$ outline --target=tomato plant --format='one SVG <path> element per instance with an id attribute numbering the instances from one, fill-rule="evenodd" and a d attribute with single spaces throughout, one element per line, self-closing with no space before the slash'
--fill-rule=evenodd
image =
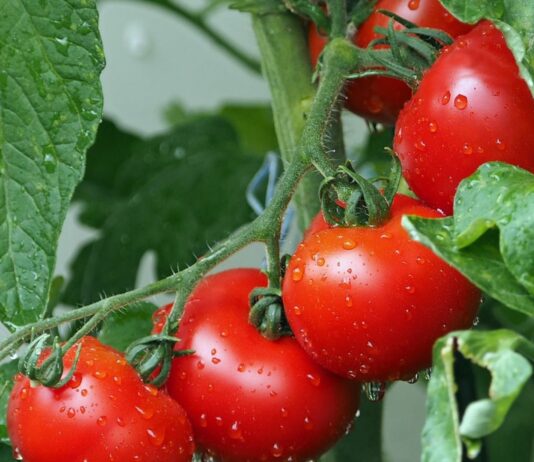
<path id="1" fill-rule="evenodd" d="M 314 363 L 299 346 L 295 339 L 288 337 L 272 342 L 264 338 L 248 322 L 249 305 L 248 297 L 253 288 L 266 286 L 266 277 L 256 269 L 235 269 L 207 277 L 195 290 L 186 305 L 178 333 L 177 348 L 194 350 L 195 354 L 175 359 L 167 386 L 170 395 L 182 405 L 190 417 L 198 444 L 223 461 L 287 460 L 304 461 L 316 457 L 325 451 L 347 430 L 357 412 L 359 391 L 358 385 L 327 372 Z"/>
<path id="2" fill-rule="evenodd" d="M 417 372 L 431 365 L 432 346 L 436 339 L 453 330 L 469 328 L 473 322 L 479 305 L 480 292 L 456 271 L 419 243 L 412 241 L 401 225 L 401 219 L 404 214 L 432 217 L 441 216 L 437 212 L 406 196 L 397 195 L 391 209 L 391 218 L 384 225 L 373 228 L 338 228 L 325 229 L 310 235 L 299 245 L 289 264 L 283 286 L 283 296 L 288 320 L 296 337 L 302 346 L 319 364 L 340 375 L 362 381 L 387 381 L 412 378 Z"/>
<path id="3" fill-rule="evenodd" d="M 69 382 L 63 387 L 56 389 L 32 385 L 27 377 L 17 375 L 8 406 L 8 429 L 17 459 L 32 462 L 132 461 L 147 462 L 160 461 L 165 462 L 190 461 L 194 448 L 193 438 L 190 423 L 183 409 L 166 394 L 151 386 L 143 384 L 135 370 L 128 364 L 122 355 L 91 337 L 81 339 L 81 351 L 76 371 Z M 74 345 L 64 358 L 66 368 L 72 368 L 76 350 Z"/>
<path id="4" fill-rule="evenodd" d="M 444 50 L 436 62 L 426 73 L 415 95 L 401 112 L 396 127 L 394 147 L 402 162 L 404 174 L 410 186 L 417 195 L 430 206 L 441 209 L 448 214 L 452 213 L 454 193 L 460 181 L 473 173 L 482 164 L 489 161 L 499 160 L 534 171 L 534 157 L 531 152 L 534 141 L 534 103 L 527 85 L 520 75 L 517 64 L 500 31 L 491 23 L 485 22 Z"/>
<path id="5" fill-rule="evenodd" d="M 411 461 L 436 462 L 464 460 L 528 462 L 533 454 L 534 268 L 534 130 L 534 1 L 408 0 L 200 0 L 146 0 L 107 3 L 94 0 L 2 1 L 0 32 L 0 459 L 34 462 L 315 460 L 322 462 L 400 460 L 401 451 Z M 413 443 L 420 429 L 410 417 L 420 395 L 428 399 L 421 446 Z M 381 434 L 396 425 L 391 415 L 402 415 L 410 438 Z M 394 381 L 415 379 L 418 371 L 428 366 L 418 394 Z M 347 107 L 374 124 L 340 116 L 340 101 L 347 97 Z M 403 175 L 419 199 L 403 196 Z M 391 174 L 384 177 L 388 154 L 393 151 Z M 162 299 L 174 301 L 152 318 Z M 106 59 L 110 64 L 104 86 L 100 80 Z M 359 403 L 360 385 L 368 399 Z M 357 413 L 357 426 L 345 433 Z M 232 12 L 220 14 L 230 2 Z"/>
<path id="6" fill-rule="evenodd" d="M 376 27 L 387 27 L 390 19 L 378 10 L 386 10 L 394 13 L 422 27 L 439 28 L 454 37 L 470 30 L 471 26 L 460 22 L 445 9 L 438 0 L 380 0 L 376 4 L 372 13 L 359 27 L 353 38 L 353 42 L 359 47 L 366 48 L 372 41 L 384 36 L 375 31 Z M 408 86 L 400 80 L 388 77 L 378 76 L 369 76 L 352 81 L 347 84 L 345 89 L 346 99 L 344 104 L 347 109 L 371 121 L 387 124 L 394 124 L 400 111 L 405 103 L 410 99 L 412 92 Z M 315 67 L 326 42 L 326 38 L 320 34 L 316 26 L 312 23 L 309 27 L 308 38 L 312 63 Z M 402 27 L 396 23 L 397 28 Z"/>

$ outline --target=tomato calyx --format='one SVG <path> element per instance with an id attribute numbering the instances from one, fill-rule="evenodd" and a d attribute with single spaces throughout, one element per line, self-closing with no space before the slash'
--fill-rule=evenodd
<path id="1" fill-rule="evenodd" d="M 179 339 L 174 336 L 163 334 L 155 334 L 141 338 L 132 343 L 128 348 L 125 355 L 126 359 L 137 371 L 145 383 L 158 387 L 162 386 L 166 381 L 169 375 L 173 358 L 193 354 L 194 350 L 182 350 L 174 351 L 174 345 Z"/>
<path id="2" fill-rule="evenodd" d="M 67 374 L 62 378 L 64 370 L 63 361 L 64 351 L 57 337 L 54 339 L 50 354 L 42 361 L 42 354 L 46 347 L 46 344 L 51 335 L 43 334 L 30 343 L 26 352 L 21 358 L 19 362 L 19 368 L 20 372 L 29 378 L 33 383 L 37 383 L 52 388 L 61 388 L 69 382 L 74 374 L 81 352 L 81 343 L 78 344 L 73 364 Z"/>
<path id="3" fill-rule="evenodd" d="M 327 178 L 321 183 L 319 191 L 324 218 L 330 225 L 348 227 L 366 226 L 375 227 L 384 223 L 388 218 L 391 205 L 400 183 L 402 173 L 399 159 L 396 155 L 392 155 L 392 166 L 388 177 L 378 177 L 370 179 L 366 179 L 356 172 L 353 166 L 350 162 L 338 167 L 335 176 Z M 374 185 L 380 181 L 386 184 L 383 192 Z"/>
<path id="4" fill-rule="evenodd" d="M 249 296 L 250 309 L 249 318 L 249 322 L 256 327 L 263 336 L 270 340 L 275 340 L 286 335 L 293 335 L 286 318 L 282 300 L 282 294 L 280 288 L 268 287 L 260 287 L 253 290 Z"/>
<path id="5" fill-rule="evenodd" d="M 412 89 L 416 89 L 424 73 L 436 60 L 442 47 L 453 44 L 453 39 L 446 32 L 431 28 L 419 27 L 414 23 L 405 19 L 394 13 L 386 10 L 377 10 L 382 14 L 391 18 L 387 28 L 376 26 L 375 31 L 383 36 L 370 42 L 366 50 L 366 58 L 369 62 L 362 70 L 350 75 L 347 79 L 355 79 L 372 76 L 383 76 L 395 78 L 403 81 L 409 85 Z M 394 26 L 399 23 L 403 28 L 399 30 Z"/>

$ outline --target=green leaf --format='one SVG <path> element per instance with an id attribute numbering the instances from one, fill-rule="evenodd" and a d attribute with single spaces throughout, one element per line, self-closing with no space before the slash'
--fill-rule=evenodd
<path id="1" fill-rule="evenodd" d="M 13 387 L 13 377 L 18 371 L 18 360 L 14 360 L 0 365 L 0 442 L 9 444 L 9 440 L 7 432 L 7 424 L 6 420 L 7 416 L 7 406 L 12 387 Z"/>
<path id="2" fill-rule="evenodd" d="M 526 0 L 440 0 L 443 5 L 455 16 L 463 22 L 474 24 L 483 19 L 492 20 L 501 30 L 505 36 L 506 40 L 518 63 L 521 73 L 534 95 L 534 2 Z"/>
<path id="3" fill-rule="evenodd" d="M 157 273 L 159 277 L 169 276 L 175 269 L 190 264 L 208 249 L 208 245 L 219 241 L 242 224 L 255 218 L 245 199 L 245 190 L 250 180 L 259 167 L 262 159 L 244 153 L 235 130 L 228 122 L 218 117 L 197 117 L 173 129 L 170 133 L 144 141 L 121 132 L 109 123 L 105 123 L 97 141 L 88 156 L 87 174 L 75 197 L 82 203 L 83 211 L 81 218 L 83 223 L 101 230 L 100 237 L 86 246 L 77 257 L 73 266 L 74 276 L 66 288 L 65 301 L 70 304 L 87 303 L 98 299 L 102 293 L 108 294 L 119 293 L 134 287 L 140 260 L 147 251 L 154 251 L 157 258 Z"/>
<path id="4" fill-rule="evenodd" d="M 94 138 L 102 114 L 102 94 L 99 76 L 104 64 L 103 52 L 98 29 L 98 16 L 94 0 L 49 0 L 45 1 L 5 0 L 1 4 L 0 45 L 0 319 L 12 327 L 35 321 L 47 305 L 49 288 L 55 264 L 57 241 L 74 188 L 83 176 L 85 153 Z"/>
<path id="5" fill-rule="evenodd" d="M 534 346 L 525 339 L 512 331 L 505 330 L 487 331 L 468 331 L 454 332 L 436 341 L 433 352 L 433 373 L 428 387 L 427 416 L 422 436 L 423 449 L 422 462 L 460 462 L 462 458 L 462 441 L 476 453 L 476 449 L 480 447 L 480 439 L 493 432 L 501 426 L 511 406 L 532 374 L 532 365 L 516 351 L 525 351 L 534 360 Z M 491 383 L 487 397 L 469 404 L 461 420 L 456 401 L 456 386 L 454 372 L 454 357 L 456 350 L 475 364 L 488 370 L 492 377 Z"/>
<path id="6" fill-rule="evenodd" d="M 516 167 L 496 162 L 482 165 L 476 173 L 461 183 L 455 197 L 454 217 L 439 219 L 428 219 L 412 216 L 403 218 L 403 225 L 414 239 L 422 243 L 462 273 L 476 285 L 495 299 L 508 306 L 531 316 L 534 315 L 534 175 Z"/>
<path id="7" fill-rule="evenodd" d="M 10 462 L 15 461 L 12 456 L 12 450 L 11 446 L 4 445 L 0 445 L 0 460 L 3 462 Z"/>
<path id="8" fill-rule="evenodd" d="M 134 341 L 142 337 L 150 335 L 153 325 L 152 320 L 152 316 L 157 307 L 151 303 L 141 302 L 129 306 L 118 312 L 115 312 L 108 316 L 104 322 L 98 335 L 99 340 L 105 344 L 124 352 L 128 346 Z"/>

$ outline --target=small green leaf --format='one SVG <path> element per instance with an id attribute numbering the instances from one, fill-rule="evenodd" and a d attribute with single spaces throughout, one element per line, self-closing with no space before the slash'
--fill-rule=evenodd
<path id="1" fill-rule="evenodd" d="M 0 45 L 0 319 L 12 328 L 35 321 L 46 308 L 49 289 L 54 270 L 58 237 L 75 187 L 83 175 L 86 151 L 94 139 L 102 115 L 102 93 L 99 77 L 105 62 L 98 27 L 98 16 L 94 0 L 3 0 L 1 4 Z"/>
<path id="2" fill-rule="evenodd" d="M 468 331 L 454 332 L 437 341 L 433 351 L 433 373 L 428 387 L 427 410 L 427 417 L 423 431 L 423 462 L 460 462 L 462 458 L 462 439 L 473 456 L 480 447 L 479 439 L 497 430 L 502 424 L 511 406 L 532 374 L 532 366 L 518 351 L 528 353 L 534 360 L 534 346 L 525 339 L 514 332 L 506 330 L 486 331 Z M 461 422 L 456 401 L 456 386 L 454 372 L 454 357 L 456 350 L 475 364 L 488 370 L 492 377 L 488 397 L 471 403 L 467 408 Z"/>
<path id="3" fill-rule="evenodd" d="M 152 316 L 157 307 L 151 303 L 141 302 L 129 306 L 118 312 L 116 312 L 106 318 L 98 335 L 99 340 L 105 344 L 124 352 L 128 346 L 135 340 L 149 335 L 153 327 Z"/>
<path id="4" fill-rule="evenodd" d="M 3 462 L 15 462 L 15 459 L 13 459 L 12 454 L 12 450 L 11 446 L 0 444 L 0 460 Z"/>
<path id="5" fill-rule="evenodd" d="M 503 33 L 511 50 L 516 58 L 522 75 L 534 96 L 534 85 L 533 81 L 534 71 L 534 2 L 525 0 L 440 0 L 443 5 L 456 17 L 464 22 L 474 24 L 483 19 L 488 19 L 494 22 Z"/>
<path id="6" fill-rule="evenodd" d="M 172 129 L 168 134 L 145 140 L 121 132 L 111 124 L 105 123 L 96 143 L 88 155 L 87 175 L 77 191 L 76 199 L 82 203 L 82 222 L 100 230 L 100 236 L 81 250 L 73 265 L 73 277 L 65 289 L 64 301 L 70 304 L 88 303 L 99 299 L 102 292 L 111 295 L 134 288 L 140 260 L 149 250 L 156 253 L 158 278 L 168 276 L 175 270 L 190 264 L 208 250 L 208 246 L 225 237 L 242 224 L 253 219 L 255 215 L 244 199 L 248 183 L 261 164 L 262 158 L 244 153 L 237 133 L 227 121 L 218 117 L 197 116 Z"/>
<path id="7" fill-rule="evenodd" d="M 0 442 L 9 444 L 9 440 L 7 432 L 7 406 L 12 387 L 13 387 L 13 378 L 18 370 L 18 360 L 14 360 L 0 365 Z"/>
<path id="8" fill-rule="evenodd" d="M 454 217 L 439 219 L 429 219 L 418 217 L 403 217 L 403 225 L 414 239 L 421 242 L 462 273 L 481 289 L 500 302 L 530 316 L 534 314 L 534 175 L 521 169 L 503 163 L 493 162 L 482 165 L 476 173 L 461 183 L 455 197 L 455 212 Z"/>

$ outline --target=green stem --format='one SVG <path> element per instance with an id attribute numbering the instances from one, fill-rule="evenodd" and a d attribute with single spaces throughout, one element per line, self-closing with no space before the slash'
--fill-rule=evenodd
<path id="1" fill-rule="evenodd" d="M 144 0 L 146 1 L 157 4 L 179 15 L 200 31 L 213 42 L 250 70 L 256 74 L 261 74 L 261 66 L 258 61 L 236 47 L 222 35 L 211 27 L 204 19 L 204 15 L 196 14 L 169 0 Z"/>
<path id="2" fill-rule="evenodd" d="M 253 15 L 253 25 L 262 59 L 264 73 L 270 87 L 275 126 L 282 158 L 286 167 L 299 153 L 302 134 L 315 92 L 315 88 L 312 82 L 312 72 L 304 28 L 298 18 L 288 12 L 279 14 Z M 300 229 L 305 229 L 318 211 L 320 206 L 317 193 L 320 179 L 312 173 L 304 178 L 296 192 L 294 200 L 296 205 Z"/>
<path id="3" fill-rule="evenodd" d="M 330 38 L 334 38 L 345 37 L 346 33 L 347 23 L 347 13 L 346 0 L 328 0 L 328 8 L 332 23 L 331 24 Z"/>

